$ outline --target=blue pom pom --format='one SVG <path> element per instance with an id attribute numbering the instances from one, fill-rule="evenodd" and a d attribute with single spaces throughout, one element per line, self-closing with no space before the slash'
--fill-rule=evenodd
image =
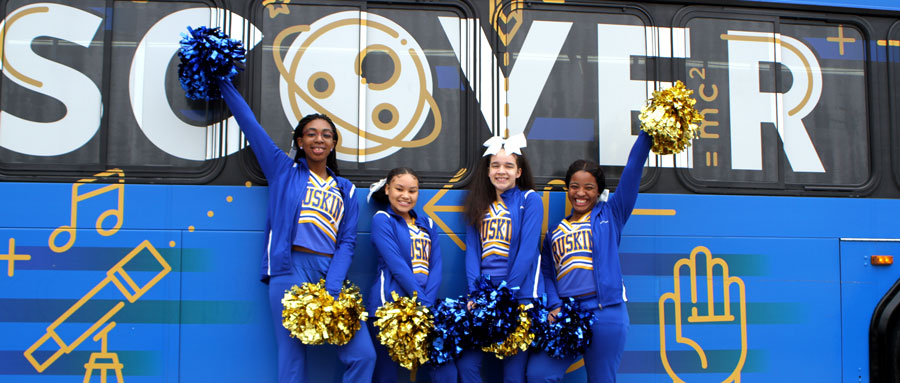
<path id="1" fill-rule="evenodd" d="M 178 52 L 181 62 L 179 66 L 179 80 L 188 98 L 196 100 L 214 100 L 222 97 L 216 81 L 221 80 L 227 80 L 237 75 L 242 68 L 236 65 L 245 62 L 245 49 L 240 41 L 231 39 L 217 28 L 209 28 L 202 26 L 195 29 L 188 27 L 188 34 L 182 34 L 181 47 Z"/>
<path id="2" fill-rule="evenodd" d="M 583 354 L 591 343 L 592 335 L 591 327 L 595 319 L 591 312 L 581 310 L 579 304 L 572 298 L 565 298 L 563 302 L 560 311 L 556 316 L 555 322 L 551 324 L 547 319 L 548 309 L 542 303 L 536 304 L 531 313 L 532 317 L 532 330 L 535 336 L 532 346 L 546 351 L 552 358 L 563 358 Z"/>
<path id="3" fill-rule="evenodd" d="M 477 287 L 469 299 L 474 302 L 474 308 L 469 312 L 471 336 L 467 340 L 465 347 L 481 347 L 505 341 L 509 335 L 518 326 L 518 303 L 515 298 L 512 290 L 505 281 L 501 281 L 496 287 L 491 283 L 490 277 L 485 275 L 476 281 Z"/>
<path id="4" fill-rule="evenodd" d="M 467 321 L 466 301 L 462 296 L 457 299 L 446 298 L 438 303 L 433 310 L 433 329 L 430 335 L 429 362 L 434 365 L 441 365 L 457 358 L 463 350 L 460 341 L 469 337 L 469 328 Z"/>
<path id="5" fill-rule="evenodd" d="M 529 317 L 531 320 L 530 332 L 535 335 L 530 348 L 537 349 L 546 349 L 546 345 L 553 335 L 550 330 L 550 324 L 548 320 L 549 309 L 546 305 L 546 296 L 543 296 L 542 298 L 534 302 L 528 312 Z"/>

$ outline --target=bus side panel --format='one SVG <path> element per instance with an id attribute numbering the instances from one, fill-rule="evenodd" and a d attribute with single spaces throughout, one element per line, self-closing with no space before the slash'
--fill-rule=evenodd
<path id="1" fill-rule="evenodd" d="M 843 377 L 845 382 L 869 381 L 869 330 L 874 308 L 900 276 L 900 269 L 895 265 L 874 265 L 870 263 L 872 255 L 889 255 L 895 258 L 900 254 L 900 243 L 844 240 L 841 244 L 841 307 L 843 319 L 841 337 L 843 345 Z"/>
<path id="2" fill-rule="evenodd" d="M 91 374 L 98 376 L 105 369 L 109 376 L 115 376 L 117 370 L 134 382 L 173 381 L 177 379 L 179 364 L 181 261 L 181 232 L 169 230 L 121 230 L 109 237 L 98 236 L 94 229 L 79 229 L 71 232 L 77 237 L 77 245 L 62 253 L 53 253 L 47 245 L 51 230 L 39 229 L 0 228 L 6 271 L 0 280 L 0 341 L 0 375 L 4 381 L 29 382 L 49 382 L 68 376 L 68 381 Z M 39 214 L 41 209 L 37 206 L 34 211 Z"/>
<path id="3" fill-rule="evenodd" d="M 839 334 L 841 325 L 839 276 L 838 241 L 833 239 L 758 237 L 688 237 L 628 236 L 622 239 L 620 248 L 631 324 L 624 357 L 619 370 L 620 378 L 624 382 L 672 381 L 678 379 L 685 381 L 719 382 L 738 377 L 744 381 L 767 381 L 810 380 L 826 382 L 840 382 L 841 344 L 833 337 L 822 334 Z"/>
<path id="4" fill-rule="evenodd" d="M 0 380 L 46 382 L 81 380 L 90 367 L 96 380 L 102 362 L 111 362 L 110 355 L 100 355 L 104 333 L 109 354 L 114 352 L 128 381 L 193 381 L 208 378 L 220 381 L 275 381 L 274 321 L 268 316 L 267 288 L 258 281 L 263 244 L 266 188 L 125 185 L 121 227 L 116 228 L 116 214 L 108 215 L 97 229 L 95 220 L 116 204 L 115 192 L 95 195 L 79 202 L 73 232 L 64 227 L 70 222 L 73 184 L 11 184 L 0 191 L 3 213 L 0 222 L 0 294 L 0 353 Z M 845 378 L 866 361 L 864 333 L 873 307 L 898 272 L 863 265 L 863 256 L 892 252 L 890 248 L 864 248 L 857 254 L 841 248 L 840 237 L 867 235 L 889 237 L 888 222 L 900 208 L 893 200 L 711 196 L 686 196 L 642 194 L 622 237 L 621 252 L 631 326 L 620 372 L 622 381 L 673 381 L 673 375 L 687 381 L 722 381 L 737 370 L 744 381 L 808 380 L 839 381 L 843 359 Z M 465 291 L 463 228 L 459 208 L 463 191 L 423 191 L 417 206 L 443 229 L 438 241 L 443 253 L 444 269 L 441 296 L 455 296 Z M 360 233 L 355 257 L 349 275 L 368 299 L 375 276 L 376 255 L 370 241 L 369 223 L 374 210 L 360 193 Z M 308 356 L 313 378 L 337 382 L 343 370 L 332 347 L 322 345 Z M 553 193 L 548 196 L 548 227 L 564 214 L 564 193 Z M 847 215 L 842 225 L 833 225 L 825 216 L 832 211 L 868 212 L 862 215 Z M 56 348 L 55 333 L 70 350 L 48 363 Z M 575 381 L 584 376 L 584 368 L 576 364 L 565 381 Z M 691 295 L 691 268 L 695 272 L 696 300 Z M 486 376 L 496 372 L 494 361 L 486 361 Z M 677 339 L 678 317 L 681 321 L 681 339 Z M 67 249 L 70 232 L 76 236 Z M 699 351 L 707 358 L 705 369 Z"/>
<path id="5" fill-rule="evenodd" d="M 259 281 L 260 258 L 265 238 L 261 231 L 183 231 L 183 257 L 181 301 L 181 335 L 179 339 L 181 366 L 178 376 L 181 382 L 204 381 L 235 381 L 274 382 L 277 361 L 273 333 L 274 322 L 270 319 L 267 286 Z"/>

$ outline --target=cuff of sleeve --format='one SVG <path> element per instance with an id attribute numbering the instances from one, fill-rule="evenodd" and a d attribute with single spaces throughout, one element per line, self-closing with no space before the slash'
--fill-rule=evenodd
<path id="1" fill-rule="evenodd" d="M 328 281 L 326 281 L 325 286 L 326 291 L 336 299 L 338 296 L 342 288 L 342 284 L 340 283 L 332 283 Z"/>

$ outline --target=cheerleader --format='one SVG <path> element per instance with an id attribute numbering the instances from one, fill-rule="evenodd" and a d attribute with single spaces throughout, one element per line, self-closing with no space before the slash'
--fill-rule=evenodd
<path id="1" fill-rule="evenodd" d="M 634 207 L 637 198 L 643 165 L 647 160 L 652 140 L 643 130 L 633 146 L 615 193 L 609 198 L 603 173 L 599 165 L 591 161 L 577 160 L 568 168 L 565 178 L 568 199 L 574 211 L 546 235 L 542 249 L 542 270 L 549 307 L 553 308 L 561 305 L 560 297 L 574 297 L 582 310 L 591 311 L 595 319 L 592 329 L 592 341 L 584 355 L 584 362 L 589 382 L 615 382 L 617 369 L 624 351 L 625 341 L 629 325 L 629 318 L 625 303 L 626 299 L 618 249 L 622 231 Z M 567 368 L 576 358 L 554 359 L 545 354 L 536 354 L 529 362 L 528 368 L 548 372 L 545 381 L 561 381 Z M 557 307 L 550 315 L 560 312 Z"/>
<path id="2" fill-rule="evenodd" d="M 414 210 L 418 196 L 418 177 L 414 170 L 405 167 L 392 169 L 386 177 L 370 187 L 370 198 L 383 208 L 375 213 L 372 221 L 371 238 L 378 257 L 378 269 L 367 309 L 371 315 L 380 307 L 393 301 L 391 292 L 396 292 L 401 296 L 411 297 L 415 292 L 422 305 L 432 307 L 436 301 L 442 275 L 442 264 L 440 247 L 438 243 L 437 231 L 431 219 L 424 215 L 420 215 Z M 396 382 L 398 366 L 390 357 L 386 348 L 375 337 L 373 341 L 377 357 L 375 375 L 372 382 Z M 451 361 L 439 366 L 427 364 L 432 382 L 456 383 L 457 377 L 455 362 Z M 371 334 L 377 331 L 370 322 Z"/>
<path id="3" fill-rule="evenodd" d="M 476 289 L 476 280 L 482 275 L 489 275 L 494 285 L 504 280 L 515 291 L 516 297 L 521 303 L 529 303 L 543 293 L 539 271 L 539 241 L 543 215 L 542 199 L 532 190 L 534 185 L 530 168 L 520 149 L 525 146 L 525 137 L 520 134 L 506 139 L 494 137 L 485 144 L 488 148 L 475 170 L 464 205 L 464 212 L 467 223 L 465 265 L 469 293 Z M 479 350 L 465 350 L 457 362 L 460 379 L 463 383 L 481 382 L 481 368 L 483 353 Z M 528 352 L 520 352 L 502 360 L 504 382 L 525 382 Z M 474 306 L 470 300 L 469 310 Z"/>
<path id="4" fill-rule="evenodd" d="M 290 332 L 282 326 L 282 300 L 285 290 L 305 282 L 317 283 L 324 278 L 326 290 L 334 297 L 338 296 L 350 265 L 356 243 L 358 206 L 353 183 L 339 176 L 334 149 L 339 139 L 335 126 L 328 116 L 320 114 L 310 114 L 301 119 L 294 131 L 292 156 L 287 154 L 276 146 L 256 120 L 249 107 L 229 80 L 219 81 L 220 91 L 246 137 L 268 182 L 268 215 L 266 231 L 267 239 L 262 261 L 262 280 L 268 284 L 269 300 L 276 338 L 278 361 L 278 381 L 282 383 L 306 382 L 306 347 L 300 340 L 290 337 Z M 338 357 L 347 368 L 343 376 L 343 382 L 366 382 L 371 380 L 375 363 L 375 352 L 364 324 L 348 343 L 338 347 Z"/>

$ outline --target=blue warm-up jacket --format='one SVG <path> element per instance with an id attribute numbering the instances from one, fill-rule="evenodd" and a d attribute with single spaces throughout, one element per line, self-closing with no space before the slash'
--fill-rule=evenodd
<path id="1" fill-rule="evenodd" d="M 624 286 L 618 250 L 622 231 L 633 210 L 638 194 L 643 166 L 648 157 L 652 139 L 642 130 L 631 150 L 625 167 L 615 192 L 607 201 L 598 201 L 591 211 L 591 227 L 593 238 L 592 258 L 594 281 L 583 281 L 583 283 L 596 283 L 598 304 L 603 307 L 625 302 Z M 554 308 L 560 305 L 556 282 L 556 272 L 551 249 L 551 235 L 547 234 L 542 249 L 542 273 L 546 280 L 545 289 L 550 307 Z"/>
<path id="2" fill-rule="evenodd" d="M 431 240 L 431 248 L 429 258 L 429 270 L 427 282 L 424 287 L 420 286 L 413 273 L 410 251 L 411 247 L 409 229 L 403 218 L 395 213 L 390 206 L 385 210 L 378 211 L 372 218 L 371 239 L 378 255 L 378 265 L 376 277 L 369 299 L 368 309 L 372 315 L 377 308 L 393 300 L 391 292 L 396 291 L 399 296 L 411 297 L 414 291 L 418 296 L 418 300 L 428 307 L 436 301 L 441 281 L 442 269 L 441 253 L 436 230 L 431 219 L 417 214 L 413 211 L 409 213 L 415 217 L 416 225 L 425 229 Z"/>
<path id="3" fill-rule="evenodd" d="M 516 187 L 502 193 L 501 198 L 509 211 L 512 225 L 506 280 L 510 288 L 519 288 L 515 296 L 519 299 L 535 299 L 543 294 L 543 278 L 540 272 L 541 258 L 539 246 L 543 213 L 543 205 L 540 196 L 532 190 L 524 191 Z M 480 232 L 476 226 L 468 224 L 466 234 L 466 274 L 469 294 L 477 288 L 475 282 L 481 274 L 482 246 Z"/>
<path id="4" fill-rule="evenodd" d="M 219 80 L 219 86 L 225 101 L 228 105 L 247 139 L 268 182 L 268 192 L 269 196 L 266 232 L 267 238 L 261 266 L 261 280 L 267 282 L 270 276 L 285 275 L 290 274 L 292 269 L 291 252 L 292 241 L 301 203 L 305 196 L 310 172 L 305 159 L 296 162 L 275 144 L 257 121 L 249 106 L 230 81 Z M 334 296 L 340 291 L 353 257 L 357 235 L 358 205 L 355 195 L 355 187 L 349 180 L 335 175 L 332 170 L 328 169 L 329 175 L 334 178 L 341 191 L 344 207 L 344 214 L 337 231 L 336 248 L 326 274 L 326 290 Z"/>

